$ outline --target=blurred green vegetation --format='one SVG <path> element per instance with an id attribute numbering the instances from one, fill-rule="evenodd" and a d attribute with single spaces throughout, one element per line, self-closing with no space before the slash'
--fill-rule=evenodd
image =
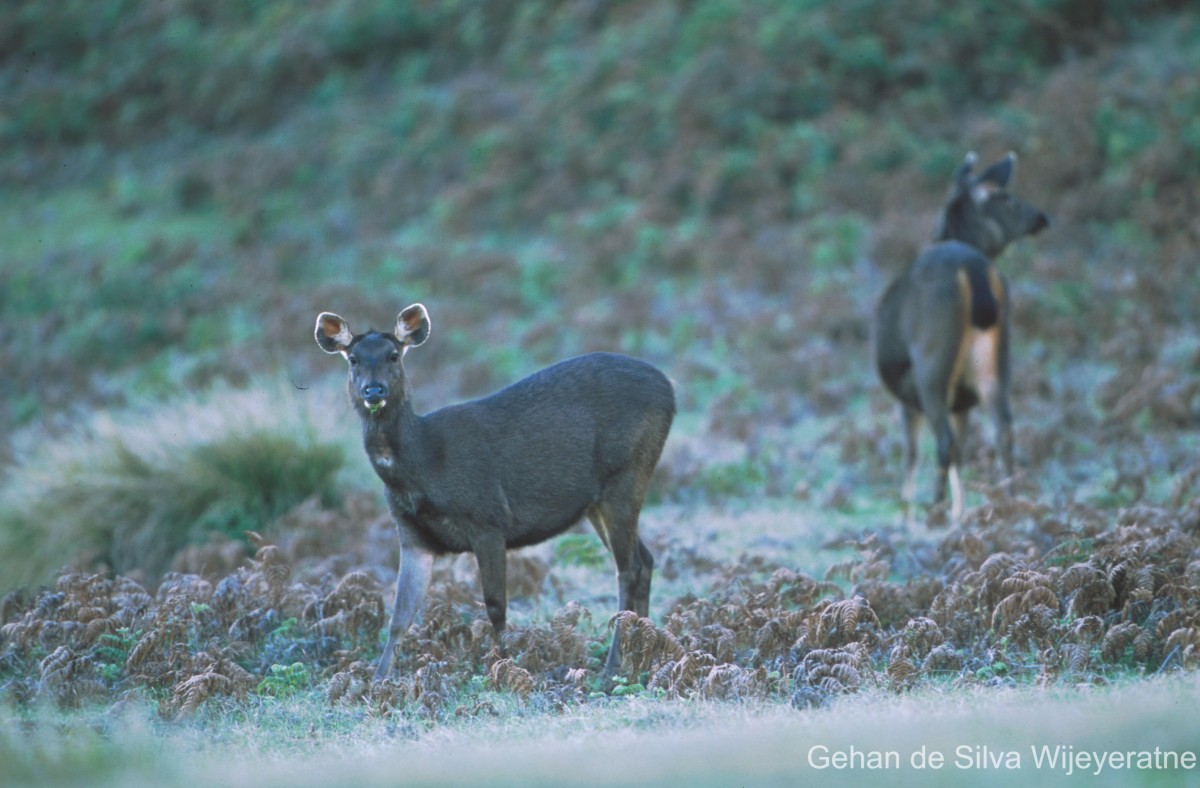
<path id="1" fill-rule="evenodd" d="M 0 317 L 7 342 L 0 343 L 0 482 L 13 489 L 51 443 L 98 410 L 173 403 L 221 382 L 235 389 L 270 381 L 306 388 L 343 371 L 311 345 L 312 316 L 331 308 L 358 325 L 388 326 L 399 308 L 421 299 L 430 307 L 435 337 L 409 358 L 419 410 L 486 392 L 563 356 L 597 348 L 633 352 L 667 368 L 698 428 L 738 438 L 846 412 L 847 403 L 884 402 L 866 360 L 867 314 L 888 276 L 926 242 L 951 172 L 966 150 L 1022 155 L 1017 189 L 1054 215 L 1054 230 L 1005 258 L 1018 298 L 1018 342 L 1043 369 L 1067 370 L 1077 359 L 1102 359 L 1101 385 L 1164 363 L 1156 348 L 1188 343 L 1200 284 L 1194 260 L 1200 151 L 1200 14 L 1183 0 L 1020 0 L 955 3 L 948 0 L 654 1 L 455 0 L 451 2 L 171 0 L 156 3 L 16 0 L 0 6 Z M 1025 368 L 1018 410 L 1038 430 L 1110 428 L 1117 397 L 1082 416 L 1067 400 L 1075 393 Z M 773 475 L 748 459 L 694 473 L 718 494 L 743 495 Z M 1193 394 L 1179 411 L 1147 398 L 1138 423 L 1155 431 L 1195 423 Z M 289 457 L 294 424 L 273 441 L 234 449 L 244 468 Z M 225 527 L 278 514 L 280 503 L 252 515 L 180 512 L 184 531 L 201 522 Z M 324 489 L 296 469 L 250 486 L 299 485 L 291 501 Z M 896 454 L 898 443 L 843 429 L 866 447 L 855 455 Z M 255 508 L 235 485 L 220 488 L 237 513 Z M 215 448 L 187 458 L 221 476 Z M 864 478 L 890 485 L 894 468 L 871 465 Z M 1186 376 L 1200 373 L 1200 358 L 1170 359 Z M 1062 448 L 1030 436 L 1026 455 Z"/>

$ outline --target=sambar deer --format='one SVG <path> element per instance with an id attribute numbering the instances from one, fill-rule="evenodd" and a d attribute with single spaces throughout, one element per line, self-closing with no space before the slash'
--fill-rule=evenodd
<path id="1" fill-rule="evenodd" d="M 365 451 L 385 487 L 387 504 L 399 530 L 401 553 L 395 599 L 386 646 L 375 673 L 377 682 L 391 674 L 397 646 L 422 608 L 430 582 L 433 557 L 448 553 L 475 553 L 485 605 L 498 645 L 506 624 L 506 549 L 536 544 L 565 531 L 587 516 L 614 559 L 617 569 L 619 607 L 647 617 L 654 559 L 638 533 L 640 510 L 675 415 L 673 384 L 655 366 L 623 355 L 594 353 L 567 360 L 542 370 L 487 397 L 417 415 L 402 360 L 408 350 L 425 342 L 431 330 L 426 307 L 415 303 L 399 313 L 393 332 L 353 333 L 345 319 L 326 311 L 318 316 L 314 335 L 323 351 L 342 354 L 349 363 L 348 391 L 361 421 Z M 620 668 L 619 627 L 604 662 L 609 677 Z"/>
<path id="2" fill-rule="evenodd" d="M 1010 372 L 1009 341 L 1010 301 L 1006 279 L 992 261 L 1010 242 L 1039 232 L 1050 224 L 1047 214 L 1008 191 L 1016 166 L 1016 154 L 1010 153 L 976 176 L 972 175 L 977 156 L 970 152 L 957 170 L 934 242 L 889 285 L 875 308 L 873 331 L 876 367 L 886 387 L 901 402 L 905 441 L 906 474 L 902 493 L 908 519 L 915 499 L 918 433 L 922 416 L 928 420 L 937 440 L 937 472 L 934 505 L 944 502 L 947 481 L 951 492 L 950 520 L 957 524 L 964 510 L 960 477 L 961 443 L 968 411 L 980 402 L 990 411 L 994 426 L 996 447 L 1007 477 L 1013 473 L 1009 376 Z"/>

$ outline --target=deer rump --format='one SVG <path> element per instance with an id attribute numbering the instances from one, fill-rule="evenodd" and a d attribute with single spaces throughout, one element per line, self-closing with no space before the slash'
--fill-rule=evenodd
<path id="1" fill-rule="evenodd" d="M 924 251 L 908 271 L 893 282 L 879 302 L 876 341 L 876 360 L 880 376 L 891 393 L 907 406 L 924 411 L 913 367 L 923 367 L 945 382 L 946 404 L 951 412 L 965 412 L 979 403 L 978 380 L 1001 375 L 1004 350 L 1001 337 L 1006 293 L 1004 278 L 989 259 L 972 246 L 954 240 L 938 242 Z"/>
<path id="2" fill-rule="evenodd" d="M 631 468 L 654 468 L 674 413 L 674 394 L 670 382 L 654 367 L 626 356 L 596 352 L 555 364 L 484 398 L 436 410 L 420 418 L 427 472 L 439 482 L 424 489 L 417 476 L 402 490 L 386 485 L 390 509 L 417 546 L 435 554 L 469 552 L 479 526 L 501 528 L 506 549 L 538 544 L 571 528 L 605 497 L 607 484 L 625 482 Z M 477 522 L 485 513 L 490 523 Z"/>

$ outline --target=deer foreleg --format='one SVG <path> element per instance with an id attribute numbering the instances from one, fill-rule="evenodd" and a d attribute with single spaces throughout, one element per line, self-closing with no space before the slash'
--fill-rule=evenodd
<path id="1" fill-rule="evenodd" d="M 389 636 L 374 676 L 375 681 L 383 680 L 390 674 L 395 661 L 395 650 L 405 635 L 423 604 L 431 579 L 433 554 L 411 546 L 402 546 L 395 600 L 389 627 Z"/>

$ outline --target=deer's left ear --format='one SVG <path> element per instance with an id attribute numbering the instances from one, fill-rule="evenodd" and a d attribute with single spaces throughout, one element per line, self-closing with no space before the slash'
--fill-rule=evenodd
<path id="1" fill-rule="evenodd" d="M 1013 151 L 1003 158 L 990 166 L 979 176 L 978 181 L 990 183 L 1002 188 L 1007 188 L 1015 174 L 1017 156 Z"/>
<path id="2" fill-rule="evenodd" d="M 405 348 L 417 347 L 425 342 L 429 335 L 430 329 L 430 322 L 426 308 L 419 302 L 406 308 L 399 313 L 394 333 Z"/>
<path id="3" fill-rule="evenodd" d="M 353 334 L 347 322 L 335 313 L 323 312 L 317 318 L 315 330 L 315 338 L 320 347 L 328 353 L 344 353 L 353 340 Z"/>
<path id="4" fill-rule="evenodd" d="M 967 153 L 963 161 L 955 171 L 953 183 L 953 191 L 955 196 L 966 194 L 970 192 L 974 182 L 971 177 L 971 173 L 977 161 L 977 154 L 973 151 Z"/>

